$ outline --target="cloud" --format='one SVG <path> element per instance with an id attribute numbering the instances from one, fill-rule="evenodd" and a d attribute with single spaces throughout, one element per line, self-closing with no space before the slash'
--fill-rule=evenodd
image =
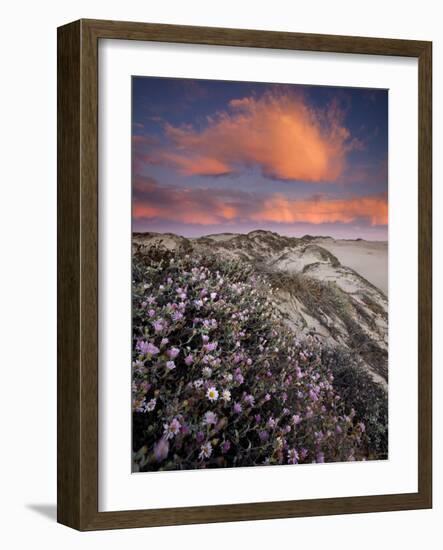
<path id="1" fill-rule="evenodd" d="M 159 185 L 156 179 L 137 177 L 134 182 L 133 218 L 138 219 L 154 219 L 191 224 L 214 225 L 222 223 L 253 222 L 258 225 L 262 222 L 285 223 L 308 223 L 312 224 L 333 223 L 349 223 L 357 221 L 371 225 L 386 225 L 388 221 L 388 207 L 386 194 L 338 199 L 319 194 L 306 199 L 289 198 L 281 194 L 273 193 L 262 195 L 250 193 L 239 190 L 230 190 L 215 188 L 189 188 Z"/>
<path id="2" fill-rule="evenodd" d="M 350 150 L 362 148 L 362 143 L 352 137 L 343 122 L 344 116 L 337 102 L 331 102 L 325 109 L 313 108 L 302 93 L 280 89 L 265 93 L 260 97 L 252 96 L 231 100 L 226 110 L 218 112 L 212 117 L 207 117 L 207 125 L 201 129 L 188 125 L 178 127 L 168 123 L 163 126 L 168 144 L 151 150 L 143 159 L 151 163 L 162 163 L 171 165 L 182 175 L 219 175 L 236 172 L 251 166 L 258 166 L 264 175 L 283 180 L 301 180 L 307 182 L 336 182 L 346 169 L 346 155 Z"/>

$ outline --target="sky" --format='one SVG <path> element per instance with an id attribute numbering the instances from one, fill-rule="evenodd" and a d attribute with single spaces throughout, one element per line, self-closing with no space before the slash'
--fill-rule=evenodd
<path id="1" fill-rule="evenodd" d="M 189 237 L 225 232 L 244 233 L 258 229 L 270 230 L 287 236 L 322 235 L 350 239 L 387 240 L 388 206 L 388 90 L 376 89 L 146 77 L 132 77 L 132 139 L 133 231 L 170 232 Z"/>

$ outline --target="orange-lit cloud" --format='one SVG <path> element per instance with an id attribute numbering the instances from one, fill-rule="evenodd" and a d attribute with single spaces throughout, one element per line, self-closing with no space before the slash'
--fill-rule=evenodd
<path id="1" fill-rule="evenodd" d="M 386 197 L 380 195 L 346 199 L 292 200 L 280 195 L 274 195 L 264 201 L 263 208 L 255 214 L 251 215 L 251 219 L 257 221 L 271 221 L 281 223 L 295 223 L 302 222 L 315 224 L 330 223 L 350 223 L 360 219 L 368 219 L 371 225 L 386 225 L 388 221 L 388 206 Z"/>
<path id="2" fill-rule="evenodd" d="M 264 196 L 236 190 L 208 189 L 196 189 L 160 186 L 153 178 L 137 178 L 134 183 L 134 194 L 133 215 L 135 219 L 159 219 L 191 224 L 212 225 L 233 222 L 253 222 L 259 226 L 260 222 L 289 223 L 309 223 L 313 224 L 332 223 L 349 223 L 362 220 L 371 225 L 386 225 L 388 221 L 388 211 L 387 196 L 383 194 L 370 196 L 343 198 L 338 199 L 320 196 L 300 200 L 273 193 Z"/>
<path id="3" fill-rule="evenodd" d="M 175 127 L 170 124 L 165 124 L 165 133 L 170 145 L 154 149 L 147 158 L 149 162 L 170 164 L 182 175 L 219 175 L 235 172 L 247 166 L 258 166 L 265 175 L 284 180 L 301 180 L 309 182 L 335 182 L 342 175 L 346 165 L 346 155 L 349 150 L 361 147 L 361 142 L 351 138 L 349 130 L 343 125 L 343 115 L 336 103 L 331 103 L 324 111 L 310 106 L 302 94 L 280 91 L 268 92 L 259 98 L 247 97 L 230 101 L 228 109 L 208 118 L 207 126 L 201 130 L 191 126 Z"/>

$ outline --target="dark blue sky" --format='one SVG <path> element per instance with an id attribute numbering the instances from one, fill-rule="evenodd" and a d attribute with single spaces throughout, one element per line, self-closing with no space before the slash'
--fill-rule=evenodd
<path id="1" fill-rule="evenodd" d="M 219 232 L 245 232 L 258 228 L 271 229 L 284 235 L 327 234 L 338 237 L 383 240 L 387 238 L 388 91 L 384 90 L 143 77 L 133 77 L 133 169 L 134 231 L 170 231 L 190 236 Z"/>

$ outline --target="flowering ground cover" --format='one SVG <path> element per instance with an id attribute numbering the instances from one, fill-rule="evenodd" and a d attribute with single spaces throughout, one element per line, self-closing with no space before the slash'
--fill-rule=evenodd
<path id="1" fill-rule="evenodd" d="M 133 388 L 133 471 L 146 471 L 343 461 L 387 458 L 387 410 L 379 389 L 345 354 L 326 348 L 310 337 L 300 338 L 285 326 L 273 308 L 271 282 L 247 264 L 210 255 L 188 254 L 184 251 L 170 252 L 153 247 L 148 254 L 135 253 L 133 259 Z"/>

